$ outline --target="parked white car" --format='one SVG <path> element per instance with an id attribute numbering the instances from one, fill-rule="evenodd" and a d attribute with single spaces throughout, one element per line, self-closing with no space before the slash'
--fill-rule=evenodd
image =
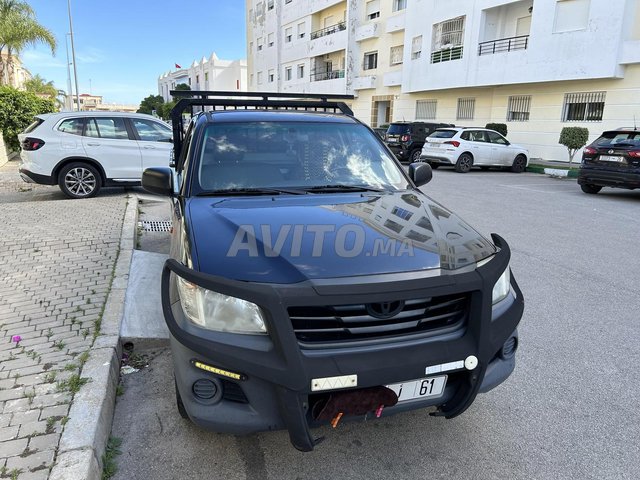
<path id="1" fill-rule="evenodd" d="M 426 138 L 419 160 L 429 163 L 434 168 L 443 165 L 454 166 L 457 172 L 465 173 L 475 166 L 485 169 L 492 167 L 508 167 L 513 172 L 522 173 L 528 165 L 529 153 L 527 149 L 521 146 L 510 143 L 506 138 L 496 131 L 480 128 L 452 127 L 438 129 Z"/>
<path id="2" fill-rule="evenodd" d="M 172 147 L 172 132 L 170 126 L 150 115 L 112 112 L 66 112 L 36 116 L 33 123 L 22 133 L 18 135 L 22 147 L 20 173 L 24 181 L 48 185 L 58 185 L 64 194 L 71 198 L 86 198 L 94 196 L 103 186 L 132 185 L 140 184 L 143 170 L 150 167 L 169 166 Z"/>

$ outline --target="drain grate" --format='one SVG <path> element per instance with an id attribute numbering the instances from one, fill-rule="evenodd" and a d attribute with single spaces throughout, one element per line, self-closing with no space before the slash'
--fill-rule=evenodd
<path id="1" fill-rule="evenodd" d="M 150 232 L 171 232 L 172 228 L 172 221 L 139 221 L 139 226 L 143 231 Z"/>

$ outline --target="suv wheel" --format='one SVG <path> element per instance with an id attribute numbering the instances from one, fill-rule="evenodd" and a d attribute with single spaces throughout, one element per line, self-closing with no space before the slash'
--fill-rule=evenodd
<path id="1" fill-rule="evenodd" d="M 59 174 L 58 181 L 59 186 L 62 191 L 67 197 L 76 199 L 83 198 L 89 198 L 95 196 L 101 188 L 101 177 L 96 168 L 86 163 L 80 162 L 74 162 L 63 167 Z"/>
<path id="2" fill-rule="evenodd" d="M 413 163 L 421 161 L 420 160 L 421 153 L 421 149 L 416 149 L 412 150 L 409 156 L 409 159 L 410 163 Z"/>
<path id="3" fill-rule="evenodd" d="M 521 173 L 525 170 L 526 166 L 526 157 L 523 155 L 517 155 L 513 162 L 512 166 L 511 167 L 511 171 L 515 173 Z"/>
<path id="4" fill-rule="evenodd" d="M 597 194 L 602 188 L 603 187 L 595 185 L 589 184 L 583 184 L 582 183 L 581 188 L 584 193 L 591 194 Z"/>
<path id="5" fill-rule="evenodd" d="M 473 164 L 473 159 L 471 155 L 467 153 L 463 153 L 459 158 L 456 163 L 455 168 L 456 172 L 465 173 L 469 172 Z"/>

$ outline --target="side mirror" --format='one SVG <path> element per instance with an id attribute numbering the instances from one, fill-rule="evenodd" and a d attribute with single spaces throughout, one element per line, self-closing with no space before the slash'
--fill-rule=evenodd
<path id="1" fill-rule="evenodd" d="M 431 181 L 433 174 L 431 166 L 427 163 L 413 163 L 409 165 L 408 173 L 410 177 L 414 183 L 417 187 L 423 186 Z"/>
<path id="2" fill-rule="evenodd" d="M 174 192 L 173 187 L 173 172 L 170 168 L 162 167 L 152 167 L 144 170 L 142 178 L 142 187 L 147 191 L 151 193 L 167 196 L 173 196 Z"/>

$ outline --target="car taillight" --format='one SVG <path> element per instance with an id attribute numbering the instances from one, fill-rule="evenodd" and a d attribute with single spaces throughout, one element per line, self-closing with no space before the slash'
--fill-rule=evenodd
<path id="1" fill-rule="evenodd" d="M 460 146 L 460 142 L 456 141 L 445 141 L 444 144 L 447 144 L 452 145 L 457 148 L 458 147 Z"/>
<path id="2" fill-rule="evenodd" d="M 635 158 L 640 158 L 640 150 L 639 150 L 628 151 L 628 155 Z"/>
<path id="3" fill-rule="evenodd" d="M 595 155 L 597 152 L 598 151 L 594 148 L 590 147 L 586 147 L 585 149 L 584 147 L 583 153 L 589 155 Z"/>
<path id="4" fill-rule="evenodd" d="M 28 137 L 22 142 L 22 146 L 23 150 L 30 151 L 34 151 L 40 149 L 45 143 L 43 140 L 35 138 Z"/>
<path id="5" fill-rule="evenodd" d="M 402 142 L 406 142 L 410 140 L 410 135 L 402 135 L 400 139 Z"/>

